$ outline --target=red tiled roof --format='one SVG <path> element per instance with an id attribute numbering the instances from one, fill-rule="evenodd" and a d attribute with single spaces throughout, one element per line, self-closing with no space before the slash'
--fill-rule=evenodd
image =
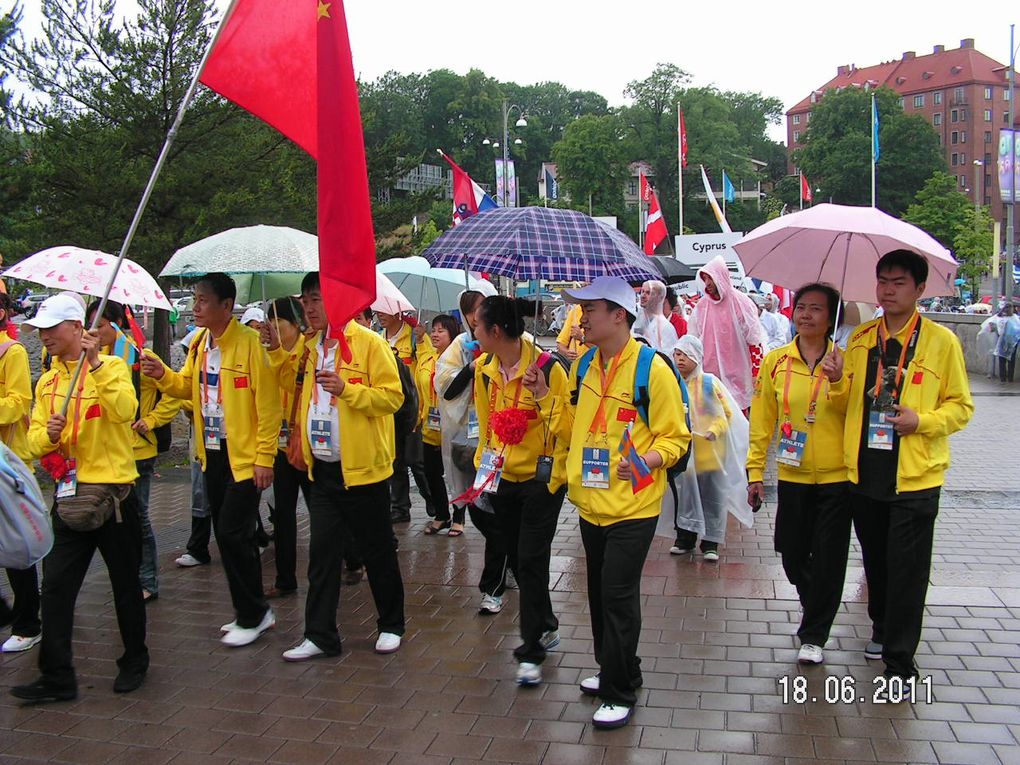
<path id="1" fill-rule="evenodd" d="M 904 95 L 954 87 L 958 85 L 975 83 L 992 84 L 1006 84 L 1005 74 L 1006 66 L 973 48 L 958 48 L 952 50 L 888 62 L 862 68 L 849 68 L 818 88 L 816 92 L 820 95 L 828 90 L 849 87 L 864 87 L 868 82 L 874 88 L 885 85 Z M 787 114 L 810 112 L 813 105 L 810 94 L 788 110 Z"/>

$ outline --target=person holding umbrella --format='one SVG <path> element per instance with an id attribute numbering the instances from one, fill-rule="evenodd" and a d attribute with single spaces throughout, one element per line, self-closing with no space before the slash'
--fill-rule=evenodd
<path id="1" fill-rule="evenodd" d="M 889 685 L 891 701 L 908 698 L 912 680 L 918 676 L 915 654 L 920 638 L 930 570 L 934 528 L 945 471 L 949 464 L 949 436 L 967 426 L 974 409 L 960 342 L 950 330 L 919 315 L 916 304 L 925 291 L 930 267 L 924 257 L 904 248 L 883 254 L 875 267 L 877 300 L 884 316 L 861 325 L 849 340 L 845 361 L 837 354 L 826 360 L 826 373 L 836 394 L 848 391 L 844 449 L 854 525 L 861 547 L 869 594 L 868 611 L 873 624 L 872 638 L 865 650 L 865 657 L 885 661 L 885 676 L 898 682 Z"/>
<path id="2" fill-rule="evenodd" d="M 747 457 L 747 502 L 754 509 L 764 501 L 763 479 L 767 453 L 778 429 L 778 498 L 774 543 L 790 583 L 796 587 L 803 611 L 797 635 L 801 642 L 797 661 L 815 665 L 824 662 L 823 649 L 840 605 L 848 555 L 851 517 L 842 447 L 847 395 L 835 395 L 831 389 L 839 380 L 833 360 L 832 334 L 839 305 L 839 293 L 830 286 L 813 282 L 796 291 L 793 302 L 795 339 L 767 354 L 757 380 L 751 407 L 750 446 Z"/>

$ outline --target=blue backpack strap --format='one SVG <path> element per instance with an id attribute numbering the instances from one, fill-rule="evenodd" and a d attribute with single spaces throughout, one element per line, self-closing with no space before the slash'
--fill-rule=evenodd
<path id="1" fill-rule="evenodd" d="M 571 395 L 571 401 L 572 405 L 576 406 L 578 401 L 580 388 L 594 358 L 596 350 L 593 346 L 578 359 L 578 363 L 576 379 L 576 386 Z"/>
<path id="2" fill-rule="evenodd" d="M 638 412 L 645 424 L 649 426 L 649 381 L 652 362 L 656 355 L 656 351 L 649 346 L 640 343 L 635 372 L 633 401 Z"/>

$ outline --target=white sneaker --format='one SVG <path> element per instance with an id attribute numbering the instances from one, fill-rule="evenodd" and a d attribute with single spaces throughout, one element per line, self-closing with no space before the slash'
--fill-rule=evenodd
<path id="1" fill-rule="evenodd" d="M 822 648 L 816 645 L 808 644 L 803 644 L 800 649 L 798 655 L 798 662 L 804 664 L 822 664 L 824 660 Z"/>
<path id="2" fill-rule="evenodd" d="M 622 727 L 628 724 L 632 709 L 628 706 L 608 704 L 603 703 L 596 711 L 593 716 L 592 720 L 595 727 L 601 729 L 613 729 Z"/>
<path id="3" fill-rule="evenodd" d="M 516 676 L 516 681 L 519 686 L 523 687 L 527 687 L 539 685 L 542 681 L 542 677 L 540 665 L 527 662 L 523 662 L 518 665 Z"/>
<path id="4" fill-rule="evenodd" d="M 400 648 L 401 642 L 401 636 L 393 633 L 381 632 L 378 638 L 374 649 L 377 654 L 388 654 L 396 652 Z"/>
<path id="5" fill-rule="evenodd" d="M 272 609 L 267 609 L 259 625 L 252 628 L 245 628 L 235 625 L 233 629 L 226 633 L 221 639 L 221 643 L 230 647 L 240 647 L 248 645 L 252 643 L 266 631 L 276 625 L 275 616 Z"/>
<path id="6" fill-rule="evenodd" d="M 479 613 L 492 615 L 497 614 L 503 609 L 503 600 L 501 596 L 495 596 L 488 594 L 482 594 L 481 603 L 479 607 Z"/>
<path id="7" fill-rule="evenodd" d="M 235 619 L 229 623 L 225 624 L 220 627 L 220 631 L 223 633 L 227 633 L 237 628 L 237 623 Z"/>
<path id="8" fill-rule="evenodd" d="M 199 560 L 190 554 L 186 553 L 175 559 L 175 563 L 180 567 L 192 567 L 202 565 L 204 565 L 204 562 Z"/>
<path id="9" fill-rule="evenodd" d="M 720 558 L 718 550 L 714 549 L 709 550 L 704 552 L 703 557 L 704 561 L 709 562 L 717 562 Z"/>
<path id="10" fill-rule="evenodd" d="M 326 655 L 324 651 L 314 644 L 311 640 L 305 639 L 302 643 L 295 647 L 286 651 L 282 654 L 282 658 L 286 661 L 291 662 L 299 662 Z"/>
<path id="11" fill-rule="evenodd" d="M 560 643 L 560 637 L 557 630 L 549 630 L 542 634 L 539 640 L 540 643 L 546 651 L 554 650 Z"/>
<path id="12" fill-rule="evenodd" d="M 5 653 L 14 653 L 26 651 L 38 644 L 41 640 L 41 635 L 37 635 L 30 637 L 25 637 L 13 635 L 0 647 L 0 652 Z"/>
<path id="13" fill-rule="evenodd" d="M 600 677 L 598 674 L 584 679 L 580 682 L 580 690 L 587 695 L 598 695 L 600 688 Z"/>
<path id="14" fill-rule="evenodd" d="M 865 658 L 871 660 L 881 660 L 883 653 L 883 645 L 872 640 L 867 643 L 864 652 Z"/>
<path id="15" fill-rule="evenodd" d="M 505 574 L 504 583 L 505 589 L 518 589 L 518 585 L 514 574 L 511 569 L 507 568 Z"/>

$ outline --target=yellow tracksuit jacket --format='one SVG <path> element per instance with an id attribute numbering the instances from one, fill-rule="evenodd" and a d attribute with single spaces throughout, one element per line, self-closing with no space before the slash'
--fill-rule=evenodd
<path id="1" fill-rule="evenodd" d="M 585 520 L 593 524 L 604 526 L 626 520 L 650 518 L 658 515 L 667 485 L 666 469 L 676 463 L 690 447 L 691 435 L 686 425 L 681 393 L 673 372 L 659 357 L 653 361 L 649 377 L 649 426 L 639 415 L 633 403 L 635 370 L 640 344 L 631 338 L 622 351 L 618 371 L 606 393 L 607 432 L 605 436 L 592 435 L 589 431 L 597 410 L 602 391 L 599 367 L 607 368 L 598 350 L 584 379 L 577 381 L 577 360 L 571 367 L 567 391 L 579 388 L 577 404 L 572 406 L 568 391 L 557 424 L 557 431 L 563 442 L 569 443 L 566 461 L 568 478 L 568 496 Z M 652 471 L 655 483 L 634 496 L 630 481 L 616 478 L 616 471 L 622 456 L 618 448 L 628 422 L 633 422 L 632 435 L 635 447 L 641 455 L 655 449 L 663 458 L 663 467 Z M 606 489 L 585 488 L 581 484 L 583 451 L 585 447 L 607 448 L 610 455 L 610 487 Z"/>
<path id="2" fill-rule="evenodd" d="M 557 452 L 556 420 L 559 410 L 568 394 L 566 373 L 561 364 L 553 363 L 549 374 L 549 392 L 541 402 L 536 401 L 532 392 L 523 385 L 522 378 L 527 369 L 539 358 L 541 351 L 532 342 L 522 339 L 522 353 L 516 374 L 509 381 L 504 382 L 497 356 L 487 354 L 479 358 L 475 371 L 474 401 L 479 423 L 479 442 L 475 456 L 476 469 L 480 464 L 483 451 L 487 448 L 497 454 L 503 452 L 502 480 L 518 483 L 534 479 L 538 458 L 543 455 L 554 457 Z M 514 407 L 515 398 L 517 407 L 528 413 L 528 428 L 522 443 L 503 448 L 503 444 L 488 425 L 492 412 Z M 565 465 L 563 459 L 555 459 L 549 489 L 553 494 L 566 482 Z"/>
<path id="3" fill-rule="evenodd" d="M 946 328 L 921 316 L 919 335 L 914 355 L 903 374 L 899 404 L 918 412 L 919 425 L 915 433 L 900 437 L 897 472 L 897 492 L 919 491 L 941 486 L 950 461 L 948 436 L 964 428 L 970 420 L 974 410 L 962 349 L 958 338 Z M 868 415 L 864 401 L 868 351 L 878 343 L 878 332 L 882 318 L 861 325 L 849 340 L 845 357 L 843 377 L 834 389 L 848 388 L 846 421 L 843 444 L 848 478 L 854 484 L 860 483 L 858 467 L 862 421 Z M 913 320 L 909 320 L 895 337 L 902 343 L 907 341 L 906 334 Z"/>
<path id="4" fill-rule="evenodd" d="M 425 444 L 436 446 L 441 445 L 441 431 L 428 428 L 428 415 L 431 407 L 438 407 L 438 395 L 435 390 L 433 377 L 437 359 L 437 355 L 433 354 L 419 360 L 415 382 L 419 399 L 419 420 L 418 424 Z"/>
<path id="5" fill-rule="evenodd" d="M 26 461 L 30 460 L 27 439 L 27 424 L 32 402 L 32 392 L 27 351 L 21 343 L 13 342 L 0 360 L 0 434 L 4 443 L 20 458 Z M 12 341 L 6 331 L 0 331 L 0 345 Z"/>
<path id="6" fill-rule="evenodd" d="M 281 346 L 274 350 L 269 352 L 270 367 L 277 380 L 279 388 L 281 403 L 281 432 L 284 422 L 289 422 L 293 408 L 295 412 L 295 427 L 300 414 L 300 402 L 294 407 L 295 370 L 303 355 L 305 348 L 311 341 L 302 334 L 289 352 Z M 284 447 L 279 447 L 282 452 Z"/>
<path id="7" fill-rule="evenodd" d="M 51 369 L 42 374 L 36 385 L 35 402 L 28 434 L 28 453 L 31 458 L 38 458 L 58 450 L 65 455 L 76 458 L 77 480 L 84 483 L 132 484 L 138 476 L 133 449 L 131 428 L 137 409 L 137 400 L 128 367 L 120 358 L 100 354 L 101 365 L 96 371 L 86 369 L 80 402 L 76 385 L 67 414 L 67 421 L 58 444 L 50 442 L 46 427 L 51 412 L 60 413 L 78 361 L 53 360 Z M 76 442 L 74 436 L 76 419 L 78 427 Z"/>
<path id="8" fill-rule="evenodd" d="M 435 356 L 435 349 L 427 332 L 419 341 L 412 343 L 412 328 L 405 321 L 396 335 L 396 342 L 392 344 L 392 348 L 400 358 L 402 362 L 409 366 L 413 378 L 417 373 L 418 364 L 424 359 Z M 390 341 L 386 338 L 386 330 L 382 330 L 380 335 L 388 345 Z"/>
<path id="9" fill-rule="evenodd" d="M 556 339 L 557 343 L 580 355 L 586 352 L 590 347 L 583 342 L 572 337 L 571 332 L 572 329 L 579 326 L 582 316 L 581 305 L 574 305 L 568 312 L 564 325 Z"/>
<path id="10" fill-rule="evenodd" d="M 261 345 L 258 333 L 241 325 L 233 317 L 216 344 L 221 350 L 220 388 L 222 392 L 224 419 L 227 434 L 229 461 L 234 480 L 238 482 L 254 478 L 254 465 L 273 469 L 277 448 L 282 412 L 277 380 L 270 367 L 267 353 Z M 202 414 L 202 374 L 206 353 L 206 333 L 202 332 L 193 341 L 182 369 L 178 373 L 164 365 L 165 374 L 155 383 L 164 394 L 192 401 L 197 458 L 205 471 L 206 455 Z"/>
<path id="11" fill-rule="evenodd" d="M 819 362 L 812 374 L 795 341 L 771 351 L 762 362 L 755 385 L 750 414 L 750 440 L 747 460 L 748 482 L 762 482 L 768 448 L 785 421 L 783 405 L 787 360 L 791 361 L 789 399 L 791 427 L 807 433 L 806 443 L 800 468 L 778 463 L 778 480 L 802 484 L 826 484 L 847 481 L 847 472 L 843 457 L 844 426 L 847 404 L 845 385 L 831 385 L 827 379 L 822 380 L 816 404 L 815 423 L 809 423 L 805 420 L 811 396 L 819 378 L 824 376 Z M 826 353 L 833 349 L 830 341 Z"/>

